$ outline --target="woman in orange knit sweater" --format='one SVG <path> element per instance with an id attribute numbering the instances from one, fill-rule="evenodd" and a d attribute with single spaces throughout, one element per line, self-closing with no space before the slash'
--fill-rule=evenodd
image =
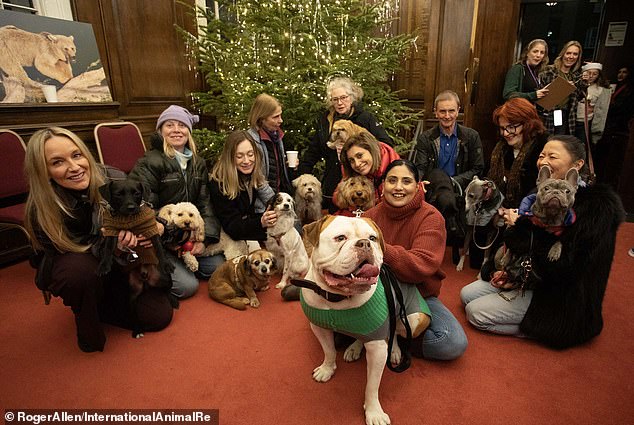
<path id="1" fill-rule="evenodd" d="M 446 308 L 438 298 L 442 282 L 446 275 L 440 268 L 444 256 L 446 240 L 446 231 L 443 217 L 436 209 L 425 201 L 423 185 L 420 181 L 419 171 L 413 163 L 407 160 L 399 159 L 390 163 L 384 174 L 383 201 L 363 215 L 374 220 L 382 231 L 385 244 L 384 263 L 390 266 L 396 277 L 402 284 L 415 284 L 425 299 L 432 313 L 432 321 L 428 329 L 412 342 L 412 355 L 429 359 L 452 360 L 462 355 L 467 345 L 467 339 L 463 329 L 451 312 Z"/>

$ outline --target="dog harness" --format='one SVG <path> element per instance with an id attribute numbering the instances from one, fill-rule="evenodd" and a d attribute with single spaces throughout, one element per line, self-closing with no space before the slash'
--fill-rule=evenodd
<path id="1" fill-rule="evenodd" d="M 300 302 L 303 310 L 310 322 L 320 327 L 340 332 L 365 342 L 382 339 L 387 339 L 389 335 L 389 325 L 388 308 L 383 285 L 379 278 L 374 294 L 365 304 L 356 308 L 344 310 L 324 310 L 309 306 L 305 301 L 302 293 L 300 290 Z M 405 306 L 406 314 L 421 312 L 431 316 L 431 313 L 427 304 L 414 285 L 405 284 L 401 286 Z"/>

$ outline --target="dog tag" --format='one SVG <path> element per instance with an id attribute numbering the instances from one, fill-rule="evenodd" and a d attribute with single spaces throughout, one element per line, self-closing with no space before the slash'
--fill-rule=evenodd
<path id="1" fill-rule="evenodd" d="M 562 126 L 563 124 L 563 117 L 562 110 L 558 109 L 553 111 L 555 112 L 553 113 L 554 117 L 554 126 Z"/>

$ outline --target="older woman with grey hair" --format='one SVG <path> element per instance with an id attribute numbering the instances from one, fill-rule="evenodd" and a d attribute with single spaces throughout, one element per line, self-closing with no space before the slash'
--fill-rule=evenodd
<path id="1" fill-rule="evenodd" d="M 336 149 L 328 146 L 333 125 L 338 120 L 348 120 L 366 129 L 380 141 L 392 145 L 393 141 L 382 126 L 378 123 L 374 115 L 364 109 L 362 104 L 363 92 L 362 88 L 348 77 L 336 77 L 329 81 L 326 88 L 326 104 L 327 110 L 322 113 L 315 124 L 316 131 L 300 163 L 298 174 L 313 173 L 314 165 L 323 158 L 325 162 L 325 168 L 322 180 L 322 189 L 324 197 L 323 207 L 335 212 L 337 208 L 332 202 L 332 195 L 342 176 L 341 163 Z"/>

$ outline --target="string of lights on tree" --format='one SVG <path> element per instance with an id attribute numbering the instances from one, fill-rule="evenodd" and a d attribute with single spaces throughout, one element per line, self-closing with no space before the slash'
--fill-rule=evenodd
<path id="1" fill-rule="evenodd" d="M 251 103 L 257 95 L 264 92 L 274 96 L 283 104 L 283 124 L 285 145 L 300 150 L 307 146 L 316 119 L 326 106 L 325 89 L 327 81 L 334 76 L 346 75 L 359 83 L 365 92 L 364 103 L 377 117 L 396 141 L 397 149 L 405 150 L 405 141 L 399 137 L 401 129 L 411 124 L 413 115 L 396 93 L 390 90 L 389 83 L 414 44 L 415 36 L 410 34 L 393 35 L 393 25 L 398 16 L 399 0 L 275 0 L 263 2 L 259 0 L 219 0 L 219 14 L 215 10 L 197 9 L 198 16 L 206 19 L 207 25 L 200 28 L 198 37 L 189 34 L 186 41 L 194 55 L 196 65 L 204 75 L 209 91 L 193 94 L 194 103 L 200 110 L 216 117 L 220 133 L 205 131 L 197 133 L 201 154 L 209 158 L 217 154 L 228 131 L 247 128 L 247 117 Z"/>

